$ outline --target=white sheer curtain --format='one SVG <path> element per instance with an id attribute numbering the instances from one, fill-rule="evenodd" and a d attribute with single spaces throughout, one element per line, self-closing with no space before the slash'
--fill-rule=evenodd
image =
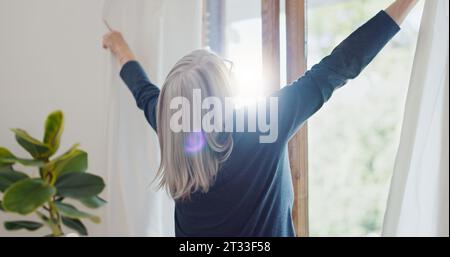
<path id="1" fill-rule="evenodd" d="M 400 145 L 398 151 L 394 174 L 392 181 L 387 210 L 385 215 L 383 236 L 449 236 L 449 230 L 449 82 L 448 49 L 449 11 L 448 0 L 426 1 L 415 60 L 408 95 Z"/>
<path id="2" fill-rule="evenodd" d="M 157 136 L 147 123 L 142 112 L 137 108 L 131 94 L 118 76 L 119 69 L 115 61 L 111 58 L 110 75 L 111 94 L 108 98 L 110 102 L 108 132 L 108 198 L 109 202 L 107 206 L 108 236 L 174 236 L 174 230 L 173 203 L 165 192 L 155 190 L 155 185 L 150 183 L 154 177 L 160 160 Z M 106 0 L 104 7 L 104 17 L 114 29 L 121 31 L 150 77 L 153 82 L 161 86 L 167 73 L 180 57 L 201 46 L 201 1 L 191 0 L 133 0 L 129 1 L 113 0 Z"/>

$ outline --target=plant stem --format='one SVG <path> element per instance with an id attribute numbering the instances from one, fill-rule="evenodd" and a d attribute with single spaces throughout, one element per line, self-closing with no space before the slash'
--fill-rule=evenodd
<path id="1" fill-rule="evenodd" d="M 63 234 L 60 222 L 60 216 L 52 199 L 47 203 L 49 204 L 49 208 L 50 220 L 53 225 L 52 227 L 52 231 L 54 236 L 62 236 Z"/>
<path id="2" fill-rule="evenodd" d="M 59 213 L 56 207 L 54 202 L 55 202 L 56 197 L 53 196 L 48 202 L 48 208 L 44 207 L 48 212 L 50 216 L 49 223 L 49 225 L 52 231 L 53 236 L 60 236 L 64 235 L 61 225 L 61 218 Z M 47 168 L 40 168 L 40 173 L 44 180 L 46 180 L 50 185 L 54 185 L 55 181 L 55 176 L 54 178 L 53 170 L 51 170 Z M 49 159 L 47 158 L 43 160 L 47 165 L 49 163 Z"/>
<path id="3" fill-rule="evenodd" d="M 60 229 L 52 222 L 52 220 L 39 211 L 36 211 L 36 213 L 41 220 L 49 227 L 52 232 L 53 237 L 54 236 L 58 236 L 62 235 L 62 233 Z"/>

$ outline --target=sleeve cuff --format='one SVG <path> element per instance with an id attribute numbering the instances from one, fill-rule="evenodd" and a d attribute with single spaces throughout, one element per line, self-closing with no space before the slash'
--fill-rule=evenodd
<path id="1" fill-rule="evenodd" d="M 128 62 L 123 65 L 121 70 L 120 71 L 120 76 L 127 86 L 133 91 L 134 88 L 140 84 L 142 84 L 142 82 L 151 83 L 147 76 L 147 75 L 139 62 L 134 60 Z"/>
<path id="2" fill-rule="evenodd" d="M 397 32 L 401 30 L 401 28 L 393 18 L 383 10 L 377 14 L 377 17 L 384 22 L 384 24 L 391 27 Z"/>
<path id="3" fill-rule="evenodd" d="M 141 66 L 138 61 L 132 60 L 133 61 L 129 61 L 123 65 L 120 71 L 120 76 L 124 82 L 128 85 L 132 84 L 135 82 L 136 78 L 138 78 L 143 75 L 143 70 Z"/>

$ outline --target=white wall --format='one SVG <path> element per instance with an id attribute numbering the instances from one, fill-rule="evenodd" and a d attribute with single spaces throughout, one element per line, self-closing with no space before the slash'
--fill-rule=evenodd
<path id="1" fill-rule="evenodd" d="M 90 172 L 106 176 L 106 114 L 105 77 L 108 61 L 107 54 L 101 47 L 101 38 L 105 30 L 101 20 L 103 0 L 41 0 L 37 1 L 23 0 L 0 0 L 0 145 L 8 148 L 21 157 L 28 155 L 17 144 L 10 129 L 16 127 L 25 129 L 38 138 L 42 137 L 44 119 L 51 110 L 60 109 L 64 111 L 66 118 L 65 131 L 63 135 L 61 150 L 65 149 L 75 142 L 81 143 L 81 147 L 90 154 L 89 163 Z M 106 223 L 95 225 L 86 221 L 92 235 L 101 235 Z M 5 232 L 1 223 L 0 236 L 30 234 L 19 232 L 13 234 Z M 0 212 L 0 222 L 11 219 Z M 47 232 L 42 230 L 31 235 L 39 235 Z"/>

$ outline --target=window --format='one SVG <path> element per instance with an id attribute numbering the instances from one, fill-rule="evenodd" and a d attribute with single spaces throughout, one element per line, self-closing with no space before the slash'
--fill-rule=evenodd
<path id="1" fill-rule="evenodd" d="M 396 37 L 358 78 L 336 92 L 329 102 L 309 121 L 309 191 L 310 235 L 315 236 L 368 236 L 380 234 L 385 207 L 399 139 L 404 106 L 414 55 L 421 15 L 421 8 L 416 8 L 402 27 L 402 31 Z M 349 1 L 324 1 L 320 4 L 310 1 L 308 16 L 308 65 L 313 65 L 326 55 L 343 39 L 373 14 L 389 5 L 393 1 L 387 0 L 351 0 Z"/>
<path id="2" fill-rule="evenodd" d="M 207 39 L 209 47 L 233 62 L 233 73 L 236 77 L 236 88 L 237 94 L 241 97 L 252 97 L 259 92 L 263 92 L 257 88 L 262 85 L 262 54 L 261 11 L 261 0 L 248 0 L 244 1 L 236 0 L 208 0 L 206 3 L 206 8 L 208 12 Z"/>
<path id="3" fill-rule="evenodd" d="M 299 208 L 309 208 L 309 218 L 310 236 L 364 236 L 379 235 L 399 138 L 403 110 L 414 54 L 422 8 L 417 8 L 405 23 L 402 31 L 360 77 L 335 93 L 330 102 L 309 121 L 308 149 L 309 175 L 309 206 L 299 206 Z M 277 1 L 275 0 L 205 0 L 205 44 L 232 61 L 237 78 L 237 89 L 240 96 L 256 96 L 262 92 L 262 36 L 261 1 Z M 392 0 L 313 0 L 307 2 L 307 25 L 304 29 L 308 39 L 307 50 L 307 63 L 311 66 L 329 53 L 342 40 L 379 10 L 388 6 Z M 280 0 L 280 85 L 286 84 L 286 32 L 285 1 Z"/>

